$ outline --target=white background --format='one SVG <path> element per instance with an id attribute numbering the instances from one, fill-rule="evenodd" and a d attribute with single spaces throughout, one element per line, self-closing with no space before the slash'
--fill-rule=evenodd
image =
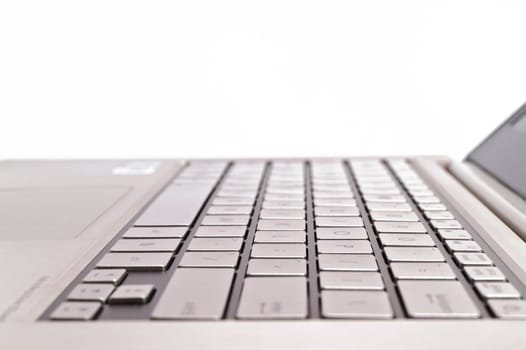
<path id="1" fill-rule="evenodd" d="M 526 99 L 526 1 L 513 1 L 261 1 L 138 1 L 4 0 L 0 2 L 0 158 L 31 157 L 153 157 L 272 156 L 390 154 L 447 154 L 459 159 Z"/>

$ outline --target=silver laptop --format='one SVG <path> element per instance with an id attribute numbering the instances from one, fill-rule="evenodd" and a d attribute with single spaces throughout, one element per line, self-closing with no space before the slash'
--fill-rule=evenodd
<path id="1" fill-rule="evenodd" d="M 3 161 L 0 167 L 0 349 L 250 349 L 269 348 L 365 349 L 480 348 L 489 349 L 526 349 L 526 139 L 526 104 L 459 163 L 444 157 L 393 157 L 290 159 L 134 160 Z"/>

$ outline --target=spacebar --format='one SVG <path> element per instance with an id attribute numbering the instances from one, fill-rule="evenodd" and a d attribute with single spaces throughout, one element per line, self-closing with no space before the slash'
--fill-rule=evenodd
<path id="1" fill-rule="evenodd" d="M 198 184 L 174 184 L 170 186 L 154 201 L 134 224 L 134 226 L 188 226 L 192 223 L 206 199 L 214 187 L 214 183 L 200 183 Z"/>
<path id="2" fill-rule="evenodd" d="M 198 268 L 178 268 L 175 272 L 163 293 L 151 316 L 154 319 L 209 319 L 216 320 L 222 317 L 228 297 L 234 273 L 234 269 Z"/>

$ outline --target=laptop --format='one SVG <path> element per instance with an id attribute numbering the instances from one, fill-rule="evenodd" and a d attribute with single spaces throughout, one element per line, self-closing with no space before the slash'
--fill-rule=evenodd
<path id="1" fill-rule="evenodd" d="M 106 160 L 12 160 L 0 162 L 0 349 L 142 349 L 163 348 L 196 349 L 377 349 L 381 348 L 402 349 L 442 348 L 526 349 L 526 108 L 525 104 L 460 162 L 437 156 L 265 159 Z"/>

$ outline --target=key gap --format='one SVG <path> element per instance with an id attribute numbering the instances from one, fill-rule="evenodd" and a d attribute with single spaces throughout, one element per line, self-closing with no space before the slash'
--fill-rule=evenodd
<path id="1" fill-rule="evenodd" d="M 393 309 L 394 318 L 405 318 L 405 313 L 400 298 L 397 291 L 396 285 L 390 273 L 388 264 L 378 240 L 378 236 L 373 226 L 361 192 L 358 187 L 354 174 L 348 162 L 344 161 L 344 168 L 352 189 L 355 194 L 356 202 L 360 212 L 370 243 L 372 247 L 374 256 L 377 262 L 379 270 L 385 285 L 385 289 L 389 297 L 390 302 Z"/>
<path id="2" fill-rule="evenodd" d="M 306 241 L 307 243 L 307 268 L 309 311 L 309 318 L 320 318 L 320 299 L 319 274 L 317 263 L 317 253 L 316 238 L 314 224 L 314 216 L 312 192 L 311 177 L 311 165 L 309 161 L 304 164 L 304 170 L 306 207 L 307 235 Z"/>
<path id="3" fill-rule="evenodd" d="M 454 261 L 453 257 L 443 243 L 438 237 L 436 233 L 420 209 L 417 204 L 409 194 L 405 187 L 396 173 L 391 167 L 387 161 L 388 160 L 383 160 L 382 162 L 401 191 L 401 193 L 426 229 L 427 233 L 431 236 L 436 246 L 445 258 L 445 262 L 450 266 L 458 280 L 466 290 L 466 291 L 475 304 L 477 308 L 481 313 L 481 318 L 489 318 L 491 317 L 484 303 L 478 295 L 469 281 L 468 281 L 463 272 Z M 431 188 L 437 198 L 446 206 L 446 210 L 450 211 L 451 205 L 443 200 L 436 189 L 433 188 L 427 179 L 423 178 L 425 185 Z M 418 175 L 421 176 L 420 172 L 415 169 L 411 164 L 409 164 L 412 169 L 417 172 Z"/>

